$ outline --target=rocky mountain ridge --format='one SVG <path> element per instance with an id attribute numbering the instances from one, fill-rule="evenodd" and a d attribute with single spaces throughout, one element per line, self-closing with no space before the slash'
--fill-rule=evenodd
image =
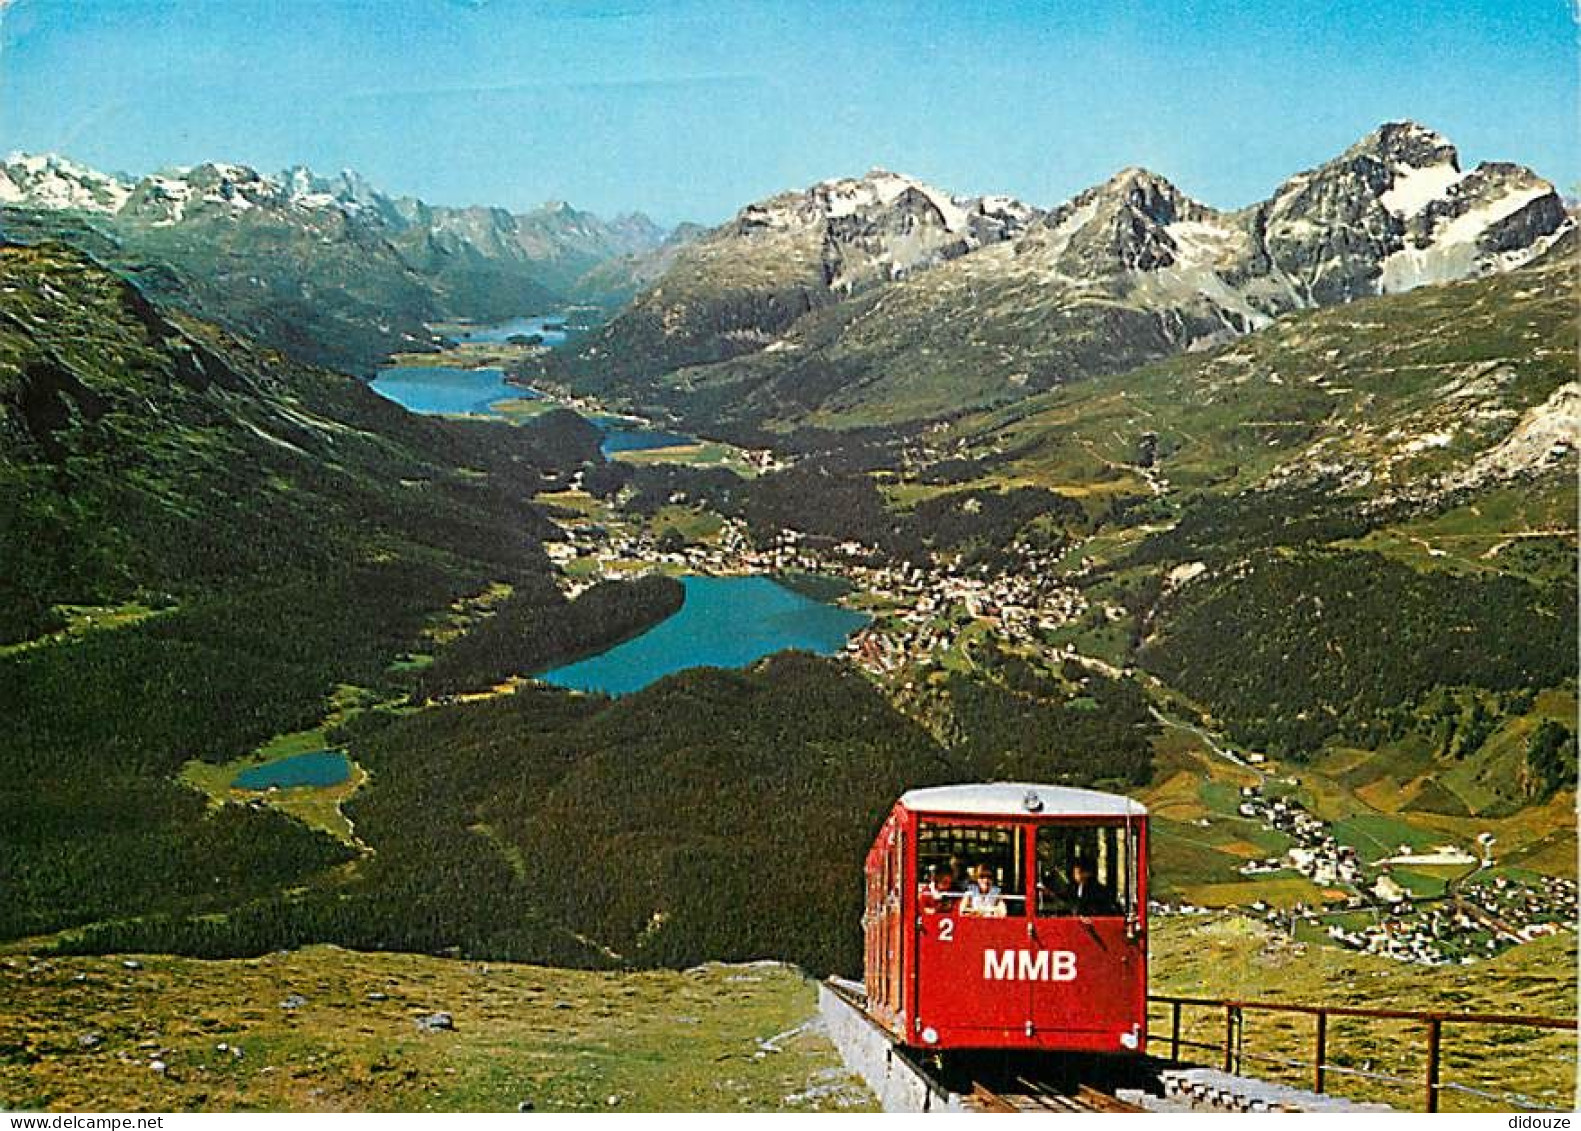
<path id="1" fill-rule="evenodd" d="M 590 262 L 652 250 L 663 242 L 669 233 L 641 212 L 622 213 L 607 221 L 560 200 L 518 215 L 499 207 L 431 205 L 416 197 L 387 195 L 353 169 L 326 176 L 299 164 L 272 176 L 245 165 L 213 162 L 158 172 L 137 178 L 98 171 L 57 154 L 13 154 L 0 164 L 0 205 L 50 210 L 73 210 L 160 225 L 179 224 L 206 212 L 233 215 L 255 209 L 312 213 L 333 209 L 354 220 L 397 233 L 420 226 L 449 234 L 483 252 L 498 256 L 514 252 L 530 260 L 546 260 L 579 255 Z"/>
<path id="2" fill-rule="evenodd" d="M 57 155 L 14 155 L 0 165 L 0 204 L 6 232 L 22 240 L 63 237 L 129 274 L 153 294 L 310 361 L 365 373 L 393 350 L 423 348 L 434 340 L 426 325 L 449 318 L 491 321 L 579 302 L 617 302 L 626 296 L 617 262 L 637 263 L 663 245 L 668 234 L 640 213 L 607 220 L 557 201 L 522 215 L 491 207 L 448 208 L 383 193 L 353 170 L 323 177 L 300 165 L 273 176 L 243 165 L 210 163 L 133 178 L 102 173 Z M 596 289 L 603 284 L 617 288 L 612 298 Z"/>
<path id="3" fill-rule="evenodd" d="M 1413 122 L 1382 125 L 1336 158 L 1287 179 L 1265 202 L 1225 212 L 1192 199 L 1156 172 L 1131 167 L 1047 212 L 1003 198 L 958 199 L 891 173 L 831 182 L 746 207 L 734 220 L 699 239 L 565 368 L 572 381 L 725 425 L 882 423 L 935 418 L 1170 354 L 1222 344 L 1291 311 L 1514 269 L 1541 257 L 1575 226 L 1553 186 L 1523 166 L 1493 161 L 1462 171 L 1457 151 L 1444 137 Z"/>
<path id="4" fill-rule="evenodd" d="M 588 346 L 587 357 L 616 381 L 639 376 L 656 359 L 665 369 L 707 363 L 756 352 L 808 312 L 911 276 L 1019 235 L 1040 216 L 1038 209 L 1007 196 L 957 197 L 912 178 L 876 168 L 861 177 L 826 180 L 801 191 L 786 192 L 745 206 L 734 218 L 678 249 L 664 271 Z"/>

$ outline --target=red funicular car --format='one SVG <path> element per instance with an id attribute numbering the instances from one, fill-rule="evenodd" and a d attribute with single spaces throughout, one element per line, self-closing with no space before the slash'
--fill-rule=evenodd
<path id="1" fill-rule="evenodd" d="M 1125 1053 L 1142 1052 L 1145 1043 L 1147 814 L 1141 803 L 1116 794 L 1039 784 L 991 783 L 920 789 L 903 794 L 886 819 L 866 859 L 865 982 L 869 1010 L 902 1044 L 932 1050 L 1003 1048 Z"/>

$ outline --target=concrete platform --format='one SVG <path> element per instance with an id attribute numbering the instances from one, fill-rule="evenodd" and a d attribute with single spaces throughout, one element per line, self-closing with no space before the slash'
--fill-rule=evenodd
<path id="1" fill-rule="evenodd" d="M 961 1113 L 966 1111 L 959 1096 L 940 1087 L 892 1043 L 889 1034 L 875 1024 L 860 1010 L 826 983 L 819 983 L 819 1008 L 829 1033 L 849 1068 L 858 1074 L 875 1093 L 884 1111 L 890 1113 Z"/>
<path id="2" fill-rule="evenodd" d="M 1170 1067 L 1159 1070 L 1158 1081 L 1162 1085 L 1163 1099 L 1149 1095 L 1141 1102 L 1151 1110 L 1168 1111 L 1266 1112 L 1317 1112 L 1332 1113 L 1387 1112 L 1395 1110 L 1387 1104 L 1352 1101 L 1344 1098 L 1201 1067 Z"/>

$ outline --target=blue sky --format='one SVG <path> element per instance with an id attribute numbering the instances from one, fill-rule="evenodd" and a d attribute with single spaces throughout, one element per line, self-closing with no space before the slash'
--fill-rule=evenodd
<path id="1" fill-rule="evenodd" d="M 277 169 L 293 163 L 360 170 L 381 187 L 447 204 L 490 203 L 521 209 L 555 197 L 606 213 L 640 207 L 662 220 L 719 221 L 752 198 L 882 164 L 960 192 L 1006 192 L 1048 206 L 1130 164 L 1149 166 L 1211 205 L 1236 206 L 1267 195 L 1284 176 L 1329 158 L 1382 121 L 1410 116 L 1449 135 L 1466 163 L 1498 158 L 1528 163 L 1568 191 L 1579 181 L 1577 29 L 1572 0 L 1239 0 L 1112 0 L 1104 3 L 754 2 L 607 0 L 580 4 L 455 0 L 0 0 L 0 150 L 61 151 L 94 166 L 136 173 L 214 159 Z"/>

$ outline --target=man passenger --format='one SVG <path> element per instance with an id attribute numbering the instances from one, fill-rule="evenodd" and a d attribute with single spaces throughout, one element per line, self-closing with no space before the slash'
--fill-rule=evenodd
<path id="1" fill-rule="evenodd" d="M 1077 916 L 1102 916 L 1119 914 L 1119 908 L 1112 892 L 1098 879 L 1096 869 L 1090 860 L 1079 858 L 1072 865 L 1073 881 L 1070 888 L 1069 898 Z"/>

